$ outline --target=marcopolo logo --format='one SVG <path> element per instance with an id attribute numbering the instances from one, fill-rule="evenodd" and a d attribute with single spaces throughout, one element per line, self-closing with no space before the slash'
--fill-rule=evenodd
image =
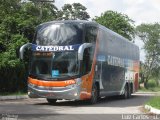
<path id="1" fill-rule="evenodd" d="M 32 50 L 35 51 L 51 51 L 55 52 L 66 51 L 73 51 L 78 49 L 79 45 L 75 45 L 61 46 L 42 46 L 32 45 Z"/>

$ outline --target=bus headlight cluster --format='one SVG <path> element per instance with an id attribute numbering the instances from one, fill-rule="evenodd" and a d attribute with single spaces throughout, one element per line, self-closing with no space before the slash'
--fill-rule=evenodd
<path id="1" fill-rule="evenodd" d="M 28 95 L 32 94 L 30 93 L 32 92 L 28 91 Z"/>
<path id="2" fill-rule="evenodd" d="M 82 82 L 83 81 L 79 78 L 77 78 L 76 80 L 75 78 L 76 84 L 76 85 L 80 85 Z"/>
<path id="3" fill-rule="evenodd" d="M 68 85 L 67 88 L 73 88 L 80 85 L 81 84 L 81 80 L 82 79 L 79 78 L 75 79 L 76 83 L 74 84 Z"/>
<path id="4" fill-rule="evenodd" d="M 78 96 L 78 93 L 74 93 L 74 96 Z"/>
<path id="5" fill-rule="evenodd" d="M 72 85 L 65 86 L 68 88 L 73 88 L 77 85 L 76 84 L 72 84 Z"/>

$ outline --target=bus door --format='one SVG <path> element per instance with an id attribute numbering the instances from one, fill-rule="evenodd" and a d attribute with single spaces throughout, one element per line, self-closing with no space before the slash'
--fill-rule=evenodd
<path id="1" fill-rule="evenodd" d="M 100 90 L 102 91 L 102 94 L 112 90 L 111 79 L 110 80 L 111 75 L 109 70 L 108 72 L 108 66 L 105 56 L 101 55 L 99 55 L 97 61 L 97 67 L 96 78 L 99 82 L 100 86 Z"/>
<path id="2" fill-rule="evenodd" d="M 93 72 L 92 68 L 93 64 L 94 48 L 94 46 L 92 44 L 88 43 L 83 43 L 85 44 L 81 45 L 78 52 L 79 52 L 79 60 L 81 61 L 80 64 L 80 71 L 82 78 L 82 92 L 86 94 L 87 95 L 83 96 L 83 99 L 86 99 L 88 96 L 88 99 L 91 95 L 92 85 L 93 76 Z"/>
<path id="3" fill-rule="evenodd" d="M 83 81 L 86 81 L 86 86 L 87 84 L 86 88 L 88 89 L 87 92 L 90 88 L 91 90 L 91 82 L 90 78 L 91 80 L 92 70 L 91 70 L 93 59 L 93 54 L 92 47 L 88 47 L 90 48 L 85 48 L 83 56 L 82 65 L 81 64 L 82 69 L 80 70 L 83 72 L 81 72 L 84 77 L 85 75 L 85 80 Z"/>

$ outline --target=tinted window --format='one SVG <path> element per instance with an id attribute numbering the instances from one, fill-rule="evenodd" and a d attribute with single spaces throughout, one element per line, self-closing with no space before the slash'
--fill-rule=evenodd
<path id="1" fill-rule="evenodd" d="M 44 57 L 40 56 L 36 57 L 33 56 L 33 59 L 31 65 L 31 69 L 30 73 L 34 75 L 41 75 L 42 77 L 42 75 L 47 77 L 51 77 L 51 70 L 50 72 L 51 68 L 50 70 L 51 62 L 51 57 Z"/>
<path id="2" fill-rule="evenodd" d="M 58 52 L 54 53 L 38 52 L 34 52 L 32 58 L 31 66 L 30 70 L 30 74 L 32 75 L 41 76 L 47 78 L 61 78 L 67 76 L 74 76 L 79 74 L 78 56 L 77 52 Z"/>
<path id="3" fill-rule="evenodd" d="M 41 45 L 62 45 L 81 44 L 82 42 L 82 36 L 83 34 L 82 29 L 82 25 L 80 24 L 71 24 L 67 23 L 69 24 L 52 24 L 44 25 L 39 29 L 37 30 L 35 38 L 33 42 L 34 44 Z"/>
<path id="4" fill-rule="evenodd" d="M 96 42 L 97 34 L 97 27 L 91 26 L 87 26 L 86 29 L 85 38 L 85 42 L 88 43 L 95 43 Z"/>
<path id="5" fill-rule="evenodd" d="M 83 57 L 82 68 L 82 74 L 86 74 L 90 72 L 91 70 L 93 58 L 93 48 L 86 48 L 84 51 Z"/>

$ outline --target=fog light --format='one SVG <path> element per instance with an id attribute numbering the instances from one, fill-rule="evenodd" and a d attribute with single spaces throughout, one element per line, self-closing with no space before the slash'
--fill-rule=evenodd
<path id="1" fill-rule="evenodd" d="M 28 91 L 28 95 L 32 94 L 30 93 L 32 92 Z"/>
<path id="2" fill-rule="evenodd" d="M 77 96 L 79 94 L 75 93 L 74 92 L 74 96 Z"/>

